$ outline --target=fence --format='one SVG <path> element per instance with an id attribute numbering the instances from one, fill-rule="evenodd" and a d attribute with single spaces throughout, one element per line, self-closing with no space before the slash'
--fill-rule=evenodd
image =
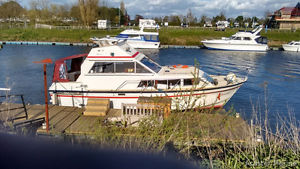
<path id="1" fill-rule="evenodd" d="M 163 118 L 164 112 L 164 107 L 160 105 L 148 104 L 122 104 L 122 110 L 121 119 L 125 121 L 130 125 L 135 124 L 144 118 L 146 118 L 155 115 L 161 119 Z"/>

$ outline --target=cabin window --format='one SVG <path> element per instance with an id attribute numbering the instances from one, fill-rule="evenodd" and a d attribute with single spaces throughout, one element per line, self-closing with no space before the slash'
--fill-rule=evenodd
<path id="1" fill-rule="evenodd" d="M 199 79 L 184 79 L 184 84 L 185 86 L 194 85 L 198 85 L 200 81 Z"/>
<path id="2" fill-rule="evenodd" d="M 154 87 L 154 81 L 152 80 L 147 80 L 149 81 L 145 80 L 143 81 L 141 81 L 138 86 L 139 87 Z"/>
<path id="3" fill-rule="evenodd" d="M 114 63 L 112 62 L 96 62 L 91 69 L 89 73 L 113 73 L 114 71 Z"/>
<path id="4" fill-rule="evenodd" d="M 168 86 L 176 86 L 180 85 L 181 80 L 179 79 L 175 79 L 177 80 L 168 80 Z"/>
<path id="5" fill-rule="evenodd" d="M 152 73 L 148 70 L 143 66 L 138 63 L 136 63 L 136 73 Z"/>
<path id="6" fill-rule="evenodd" d="M 244 40 L 251 40 L 251 38 L 249 37 L 244 37 Z"/>
<path id="7" fill-rule="evenodd" d="M 234 40 L 241 40 L 241 37 L 235 37 Z"/>
<path id="8" fill-rule="evenodd" d="M 139 37 L 139 35 L 129 35 L 128 38 L 134 38 Z"/>
<path id="9" fill-rule="evenodd" d="M 155 72 L 158 73 L 161 69 L 161 67 L 157 64 L 149 59 L 150 58 L 144 57 L 141 61 L 143 64 L 151 69 Z"/>
<path id="10" fill-rule="evenodd" d="M 149 35 L 144 35 L 144 39 L 147 41 L 151 40 L 151 36 Z"/>
<path id="11" fill-rule="evenodd" d="M 116 72 L 117 73 L 134 73 L 134 62 L 115 62 Z"/>
<path id="12" fill-rule="evenodd" d="M 152 41 L 158 41 L 158 36 L 154 35 L 152 35 L 151 38 Z"/>

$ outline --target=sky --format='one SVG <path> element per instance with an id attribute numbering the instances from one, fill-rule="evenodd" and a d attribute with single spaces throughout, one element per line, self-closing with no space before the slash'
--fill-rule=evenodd
<path id="1" fill-rule="evenodd" d="M 256 16 L 260 18 L 264 17 L 266 12 L 273 12 L 283 7 L 295 7 L 299 0 L 123 0 L 128 13 L 133 19 L 136 14 L 140 14 L 146 18 L 150 18 L 158 16 L 181 15 L 186 15 L 190 8 L 194 16 L 199 17 L 203 15 L 210 17 L 216 16 L 222 12 L 224 13 L 226 17 L 232 17 L 234 18 L 240 15 L 248 17 Z M 51 3 L 59 4 L 63 5 L 67 4 L 71 5 L 76 4 L 78 0 L 47 0 Z M 99 0 L 100 4 L 104 2 L 110 7 L 118 7 L 121 0 Z M 22 6 L 28 7 L 28 5 L 31 0 L 17 0 Z"/>

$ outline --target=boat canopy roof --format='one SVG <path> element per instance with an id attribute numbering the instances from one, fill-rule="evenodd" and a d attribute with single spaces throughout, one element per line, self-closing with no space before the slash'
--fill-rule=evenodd
<path id="1" fill-rule="evenodd" d="M 67 77 L 67 66 L 66 61 L 69 60 L 75 59 L 82 58 L 82 59 L 88 56 L 88 55 L 86 52 L 85 54 L 81 54 L 69 56 L 64 58 L 58 59 L 55 63 L 53 77 L 53 82 L 67 82 L 69 81 Z"/>

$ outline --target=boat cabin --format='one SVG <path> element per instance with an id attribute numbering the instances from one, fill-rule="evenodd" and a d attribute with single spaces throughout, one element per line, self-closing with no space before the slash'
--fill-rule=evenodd
<path id="1" fill-rule="evenodd" d="M 124 88 L 135 89 L 139 88 L 144 89 L 169 89 L 183 87 L 190 87 L 193 85 L 211 84 L 216 85 L 217 81 L 204 72 L 192 66 L 183 65 L 161 66 L 149 58 L 126 45 L 115 45 L 117 46 L 110 45 L 110 46 L 98 48 L 93 48 L 89 54 L 84 54 L 71 56 L 57 60 L 55 63 L 53 78 L 53 82 L 88 82 L 93 81 L 96 83 L 90 83 L 89 87 L 96 89 L 99 85 L 100 81 L 104 87 L 101 88 L 120 90 Z M 195 71 L 196 69 L 198 77 L 192 75 Z M 119 49 L 121 48 L 125 49 L 126 53 L 122 53 L 125 52 Z M 101 81 L 101 79 L 105 79 L 108 81 Z"/>
<path id="2" fill-rule="evenodd" d="M 126 30 L 120 33 L 117 37 L 117 38 L 124 39 L 128 39 L 141 38 L 141 40 L 153 42 L 159 42 L 159 37 L 158 33 L 154 32 L 144 32 L 142 29 L 138 31 L 137 30 L 129 29 L 130 30 Z"/>

